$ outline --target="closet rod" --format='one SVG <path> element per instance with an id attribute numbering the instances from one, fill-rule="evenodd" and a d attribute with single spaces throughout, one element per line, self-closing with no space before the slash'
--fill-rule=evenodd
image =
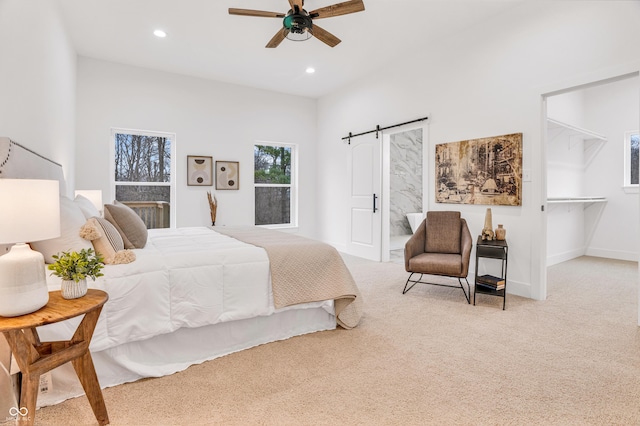
<path id="1" fill-rule="evenodd" d="M 377 124 L 376 129 L 356 134 L 352 134 L 350 131 L 348 136 L 342 138 L 343 142 L 346 139 L 350 145 L 350 138 L 356 137 L 375 132 L 376 134 L 376 139 L 378 139 L 378 132 L 392 128 L 423 121 L 428 120 L 428 117 L 421 118 L 405 122 L 388 126 L 381 128 Z"/>

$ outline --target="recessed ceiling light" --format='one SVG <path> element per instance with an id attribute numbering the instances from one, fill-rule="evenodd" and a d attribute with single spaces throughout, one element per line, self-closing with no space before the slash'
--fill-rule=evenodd
<path id="1" fill-rule="evenodd" d="M 153 34 L 158 37 L 163 38 L 167 35 L 165 31 L 158 29 L 154 31 Z"/>
<path id="2" fill-rule="evenodd" d="M 313 67 L 309 67 L 306 69 L 306 73 L 311 74 L 315 73 L 315 69 Z"/>

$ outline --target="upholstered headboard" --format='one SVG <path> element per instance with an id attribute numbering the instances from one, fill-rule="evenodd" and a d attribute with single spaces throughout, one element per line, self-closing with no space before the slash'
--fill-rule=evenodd
<path id="1" fill-rule="evenodd" d="M 63 170 L 61 165 L 6 137 L 0 137 L 0 178 L 21 179 L 37 179 L 58 180 L 60 183 L 60 194 L 66 195 L 66 187 Z"/>

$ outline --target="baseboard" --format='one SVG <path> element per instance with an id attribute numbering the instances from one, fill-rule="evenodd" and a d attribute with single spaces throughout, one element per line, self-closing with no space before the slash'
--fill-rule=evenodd
<path id="1" fill-rule="evenodd" d="M 508 279 L 507 282 L 507 287 L 506 285 L 508 295 L 514 295 L 526 298 L 531 298 L 532 291 L 531 290 L 531 286 L 529 283 L 525 283 Z"/>
<path id="2" fill-rule="evenodd" d="M 343 243 L 338 243 L 334 242 L 324 241 L 325 243 L 330 245 L 334 247 L 338 252 L 347 253 L 347 245 Z"/>
<path id="3" fill-rule="evenodd" d="M 585 255 L 590 256 L 606 258 L 620 260 L 637 262 L 639 258 L 638 253 L 623 251 L 612 250 L 592 248 L 587 248 Z"/>
<path id="4" fill-rule="evenodd" d="M 618 260 L 638 262 L 639 258 L 639 254 L 633 252 L 592 248 L 585 249 L 577 249 L 551 256 L 547 257 L 547 266 L 550 266 L 570 260 L 584 255 Z"/>
<path id="5" fill-rule="evenodd" d="M 560 263 L 579 257 L 585 255 L 585 249 L 581 248 L 554 255 L 547 257 L 547 266 L 551 266 Z"/>

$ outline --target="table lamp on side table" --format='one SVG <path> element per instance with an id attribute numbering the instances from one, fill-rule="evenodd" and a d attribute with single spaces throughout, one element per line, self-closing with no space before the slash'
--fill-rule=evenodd
<path id="1" fill-rule="evenodd" d="M 0 257 L 0 316 L 8 317 L 19 316 L 36 311 L 47 304 L 49 297 L 45 274 L 44 258 L 42 254 L 32 250 L 26 242 L 45 240 L 60 236 L 59 182 L 54 180 L 0 179 L 0 244 L 14 244 L 9 252 Z"/>

